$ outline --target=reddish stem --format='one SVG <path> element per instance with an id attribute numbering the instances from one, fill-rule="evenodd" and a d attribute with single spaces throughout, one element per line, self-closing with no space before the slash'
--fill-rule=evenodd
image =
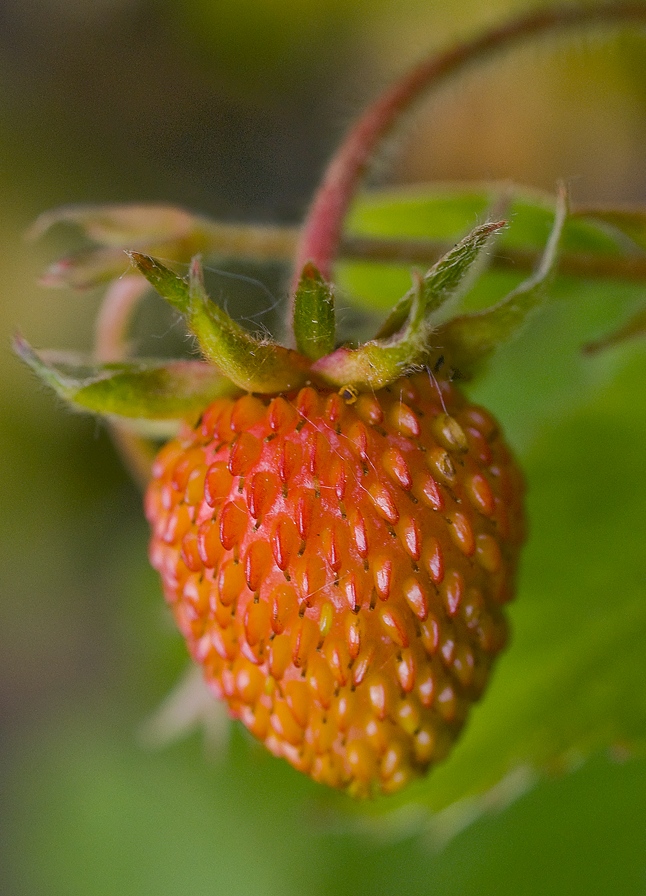
<path id="1" fill-rule="evenodd" d="M 296 253 L 292 294 L 296 288 L 301 270 L 307 262 L 313 262 L 326 279 L 330 279 L 332 264 L 338 253 L 345 216 L 375 149 L 396 124 L 401 116 L 422 92 L 437 85 L 469 64 L 510 45 L 541 33 L 572 26 L 646 19 L 646 5 L 633 3 L 615 3 L 594 7 L 566 7 L 534 11 L 488 31 L 470 41 L 461 43 L 422 62 L 384 93 L 368 108 L 351 129 L 342 145 L 330 162 L 302 228 Z"/>
<path id="2" fill-rule="evenodd" d="M 127 336 L 134 312 L 140 300 L 150 287 L 147 281 L 140 274 L 127 274 L 111 282 L 105 294 L 96 323 L 94 353 L 96 361 L 103 363 L 123 360 L 128 356 Z"/>
<path id="3" fill-rule="evenodd" d="M 97 322 L 95 334 L 95 359 L 100 363 L 124 360 L 128 356 L 127 335 L 136 306 L 150 287 L 147 281 L 139 275 L 127 275 L 111 283 L 105 295 Z M 157 450 L 150 440 L 136 433 L 125 424 L 110 418 L 108 424 L 113 441 L 135 481 L 144 489 L 150 480 L 152 463 Z"/>

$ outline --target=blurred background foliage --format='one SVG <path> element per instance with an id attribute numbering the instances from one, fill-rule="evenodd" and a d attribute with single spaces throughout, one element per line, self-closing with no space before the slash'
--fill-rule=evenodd
<path id="1" fill-rule="evenodd" d="M 35 284 L 39 271 L 70 239 L 57 231 L 41 245 L 25 246 L 21 236 L 38 213 L 57 204 L 165 200 L 225 219 L 296 223 L 301 217 L 322 168 L 348 122 L 385 83 L 429 50 L 530 6 L 525 0 L 445 0 L 432 4 L 414 0 L 36 0 L 5 0 L 0 7 L 0 215 L 2 300 L 0 304 L 0 748 L 0 891 L 31 896 L 223 894 L 572 894 L 646 894 L 646 762 L 602 753 L 544 779 L 510 806 L 474 820 L 439 849 L 431 819 L 402 807 L 387 820 L 366 822 L 257 747 L 234 725 L 229 742 L 209 746 L 200 732 L 156 752 L 142 745 L 141 727 L 183 671 L 187 662 L 145 558 L 147 535 L 138 493 L 124 472 L 100 423 L 69 413 L 39 387 L 8 350 L 9 334 L 18 327 L 37 346 L 88 348 L 100 295 L 45 291 Z M 557 177 L 569 178 L 575 200 L 646 202 L 646 39 L 625 31 L 563 38 L 519 50 L 462 78 L 424 103 L 385 156 L 392 179 L 401 182 L 504 178 L 552 191 Z M 634 474 L 646 422 L 633 385 L 644 373 L 644 345 L 617 349 L 579 392 L 577 414 L 557 398 L 556 380 L 571 375 L 574 362 L 550 365 L 549 390 L 557 409 L 550 429 L 549 407 L 527 437 L 518 428 L 523 402 L 517 390 L 505 407 L 504 364 L 524 361 L 525 350 L 513 346 L 482 390 L 511 429 L 529 470 L 539 541 L 557 507 L 574 528 L 583 515 L 587 524 L 572 540 L 594 555 L 605 533 L 594 521 L 606 494 L 588 481 L 576 450 L 582 441 L 600 445 L 592 470 L 604 479 L 603 450 L 629 453 Z M 617 474 L 632 509 L 624 521 L 614 504 L 610 550 L 622 561 L 622 524 L 639 553 L 644 487 L 637 474 L 629 489 Z M 232 300 L 251 314 L 266 311 L 268 297 L 251 284 Z M 528 598 L 541 586 L 541 557 L 530 551 L 524 583 Z M 559 314 L 547 318 L 537 344 L 558 344 Z M 525 390 L 540 389 L 543 372 L 530 350 Z M 156 340 L 179 338 L 167 319 L 155 318 Z M 259 272 L 274 294 L 279 294 L 283 271 Z M 565 468 L 553 468 L 554 440 L 564 438 Z M 629 687 L 644 692 L 633 647 Z M 591 330 L 607 321 L 590 303 Z M 644 593 L 643 561 L 631 571 Z M 564 546 L 548 536 L 542 542 L 558 555 Z M 611 294 L 618 320 L 623 293 Z M 221 298 L 227 299 L 228 280 L 220 278 Z"/>

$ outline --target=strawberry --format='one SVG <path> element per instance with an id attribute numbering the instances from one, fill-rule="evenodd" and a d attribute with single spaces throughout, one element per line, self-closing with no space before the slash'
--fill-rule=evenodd
<path id="1" fill-rule="evenodd" d="M 523 530 L 522 477 L 490 414 L 467 401 L 451 383 L 422 374 L 401 378 L 375 393 L 343 397 L 335 390 L 309 386 L 274 398 L 248 395 L 217 401 L 207 408 L 198 424 L 167 445 L 156 458 L 145 509 L 153 531 L 150 554 L 179 628 L 212 689 L 268 748 L 320 782 L 358 794 L 395 791 L 446 754 L 465 721 L 470 704 L 484 692 L 494 658 L 505 642 L 507 629 L 501 606 L 510 598 Z"/>
<path id="2" fill-rule="evenodd" d="M 115 274 L 120 234 L 133 245 L 163 248 L 164 257 L 191 263 L 188 277 L 180 277 L 149 255 L 129 252 L 136 274 L 114 281 L 105 299 L 94 362 L 54 353 L 37 353 L 19 336 L 15 350 L 45 381 L 77 408 L 105 414 L 127 460 L 148 482 L 144 507 L 153 532 L 149 552 L 178 626 L 212 690 L 267 748 L 316 780 L 359 796 L 396 791 L 447 754 L 489 679 L 494 660 L 507 641 L 504 604 L 511 599 L 524 531 L 523 478 L 492 415 L 466 398 L 454 381 L 473 377 L 499 344 L 513 335 L 541 300 L 541 287 L 554 268 L 566 211 L 566 197 L 559 194 L 553 230 L 535 273 L 490 309 L 451 316 L 445 314 L 504 222 L 479 225 L 413 282 L 373 339 L 358 346 L 337 340 L 331 267 L 339 246 L 343 219 L 371 150 L 423 87 L 494 48 L 549 27 L 586 20 L 585 10 L 561 16 L 530 15 L 420 66 L 368 109 L 331 163 L 300 235 L 288 318 L 292 347 L 252 335 L 207 297 L 198 252 L 238 247 L 241 234 L 199 217 L 157 207 L 70 209 L 44 217 L 44 227 L 58 219 L 79 222 L 102 246 L 53 266 L 47 282 L 89 283 Z M 127 360 L 123 346 L 128 315 L 149 283 L 181 314 L 201 351 L 201 360 Z M 180 433 L 149 462 L 151 439 L 127 427 L 128 418 L 142 424 L 183 420 Z M 277 235 L 254 232 L 251 239 L 261 256 Z"/>
<path id="3" fill-rule="evenodd" d="M 512 597 L 518 558 L 524 535 L 522 476 L 492 416 L 469 402 L 450 378 L 487 354 L 497 326 L 508 327 L 508 308 L 531 307 L 537 279 L 486 314 L 456 317 L 436 327 L 434 313 L 455 292 L 502 223 L 480 225 L 436 263 L 397 304 L 375 339 L 357 347 L 336 346 L 333 289 L 312 263 L 305 264 L 294 293 L 292 319 L 296 351 L 250 335 L 211 302 L 205 291 L 199 259 L 193 261 L 188 279 L 181 278 L 150 257 L 132 252 L 135 266 L 184 317 L 206 361 L 103 366 L 73 383 L 68 357 L 39 356 L 22 342 L 17 350 L 51 384 L 78 406 L 125 416 L 174 416 L 178 407 L 199 408 L 206 394 L 216 398 L 155 457 L 144 505 L 153 532 L 149 553 L 179 628 L 213 691 L 267 748 L 319 781 L 359 796 L 395 791 L 447 754 L 464 724 L 471 704 L 483 694 L 495 658 L 508 637 L 503 605 Z"/>

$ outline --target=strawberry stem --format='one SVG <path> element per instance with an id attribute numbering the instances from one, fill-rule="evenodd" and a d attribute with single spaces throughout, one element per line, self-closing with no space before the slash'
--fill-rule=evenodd
<path id="1" fill-rule="evenodd" d="M 302 268 L 309 262 L 313 263 L 326 279 L 330 280 L 332 263 L 338 254 L 344 218 L 376 148 L 421 93 L 436 86 L 468 65 L 513 44 L 543 33 L 570 27 L 638 20 L 646 21 L 646 6 L 642 3 L 610 3 L 592 7 L 566 7 L 533 11 L 429 58 L 415 67 L 376 100 L 357 121 L 329 164 L 302 228 L 294 265 L 293 296 Z"/>

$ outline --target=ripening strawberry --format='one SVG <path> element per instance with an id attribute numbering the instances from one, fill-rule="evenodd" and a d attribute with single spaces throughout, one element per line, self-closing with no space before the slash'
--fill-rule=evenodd
<path id="1" fill-rule="evenodd" d="M 541 278 L 534 276 L 491 310 L 436 323 L 436 311 L 453 296 L 502 223 L 481 224 L 437 262 L 396 305 L 374 339 L 356 347 L 336 343 L 333 288 L 313 263 L 305 263 L 293 294 L 291 322 L 296 349 L 252 336 L 207 297 L 198 257 L 184 279 L 148 256 L 130 253 L 137 270 L 182 314 L 205 360 L 82 365 L 75 376 L 69 357 L 35 353 L 21 338 L 15 342 L 18 353 L 74 406 L 122 418 L 187 418 L 178 437 L 164 446 L 154 461 L 144 506 L 152 528 L 150 555 L 181 633 L 214 693 L 274 753 L 317 780 L 360 797 L 397 790 L 447 755 L 488 681 L 494 660 L 508 638 L 503 605 L 513 597 L 515 574 L 524 536 L 522 476 L 492 415 L 467 400 L 451 378 L 468 376 L 534 305 Z M 561 206 L 555 232 L 564 219 Z"/>
<path id="2" fill-rule="evenodd" d="M 198 260 L 185 280 L 147 256 L 132 254 L 135 265 L 186 320 L 207 361 L 100 368 L 71 387 L 70 366 L 36 354 L 22 341 L 17 350 L 41 375 L 78 406 L 125 416 L 175 416 L 178 401 L 193 411 L 205 395 L 220 396 L 197 415 L 155 458 L 144 505 L 152 530 L 150 554 L 178 626 L 212 690 L 267 748 L 316 780 L 359 796 L 395 791 L 446 756 L 489 679 L 493 661 L 507 640 L 504 605 L 511 598 L 524 530 L 522 476 L 492 415 L 467 400 L 450 378 L 457 367 L 462 376 L 489 351 L 493 333 L 508 320 L 505 301 L 485 314 L 458 317 L 433 327 L 434 309 L 453 293 L 501 224 L 481 225 L 414 282 L 374 340 L 357 347 L 335 346 L 333 290 L 312 264 L 305 265 L 294 296 L 293 321 L 296 351 L 249 335 L 206 296 Z M 516 309 L 532 302 L 532 288 L 509 298 Z M 471 339 L 473 321 L 486 339 Z"/>
<path id="3" fill-rule="evenodd" d="M 150 555 L 179 628 L 212 690 L 266 747 L 318 781 L 360 796 L 395 791 L 447 755 L 490 677 L 493 662 L 508 637 L 503 605 L 511 599 L 524 530 L 522 476 L 492 415 L 467 400 L 453 380 L 469 378 L 540 302 L 540 289 L 554 265 L 566 210 L 563 194 L 557 203 L 554 228 L 536 272 L 498 304 L 484 311 L 447 317 L 443 309 L 463 292 L 465 281 L 503 223 L 479 225 L 421 276 L 395 306 L 374 339 L 357 346 L 337 341 L 331 266 L 339 244 L 343 218 L 371 149 L 423 86 L 445 70 L 431 63 L 406 79 L 368 110 L 331 164 L 301 233 L 287 323 L 294 348 L 251 335 L 208 298 L 198 252 L 218 248 L 222 230 L 178 210 L 135 208 L 63 210 L 61 219 L 78 221 L 107 247 L 54 266 L 48 281 L 80 283 L 114 274 L 116 233 L 184 263 L 194 256 L 185 279 L 146 254 L 129 253 L 138 274 L 113 283 L 106 298 L 98 349 L 104 357 L 121 348 L 123 324 L 147 281 L 182 315 L 201 352 L 202 360 L 138 361 L 75 366 L 69 356 L 36 353 L 19 337 L 15 349 L 43 378 L 76 407 L 107 415 L 128 458 L 149 473 L 148 442 L 126 428 L 123 420 L 183 421 L 179 436 L 163 447 L 154 461 L 144 504 L 152 530 Z M 523 27 L 501 29 L 472 45 L 473 56 L 523 35 Z M 527 17 L 528 33 L 544 21 Z M 449 53 L 446 64 L 470 58 Z"/>
<path id="4" fill-rule="evenodd" d="M 523 537 L 522 478 L 490 414 L 467 402 L 452 384 L 423 374 L 397 380 L 389 387 L 346 400 L 335 390 L 308 387 L 276 397 L 250 396 L 217 401 L 204 412 L 199 423 L 164 448 L 155 461 L 145 509 L 153 530 L 150 554 L 179 627 L 212 689 L 267 747 L 319 781 L 358 794 L 396 790 L 447 753 L 488 679 L 493 659 L 507 639 L 502 605 L 511 597 L 518 554 Z"/>

